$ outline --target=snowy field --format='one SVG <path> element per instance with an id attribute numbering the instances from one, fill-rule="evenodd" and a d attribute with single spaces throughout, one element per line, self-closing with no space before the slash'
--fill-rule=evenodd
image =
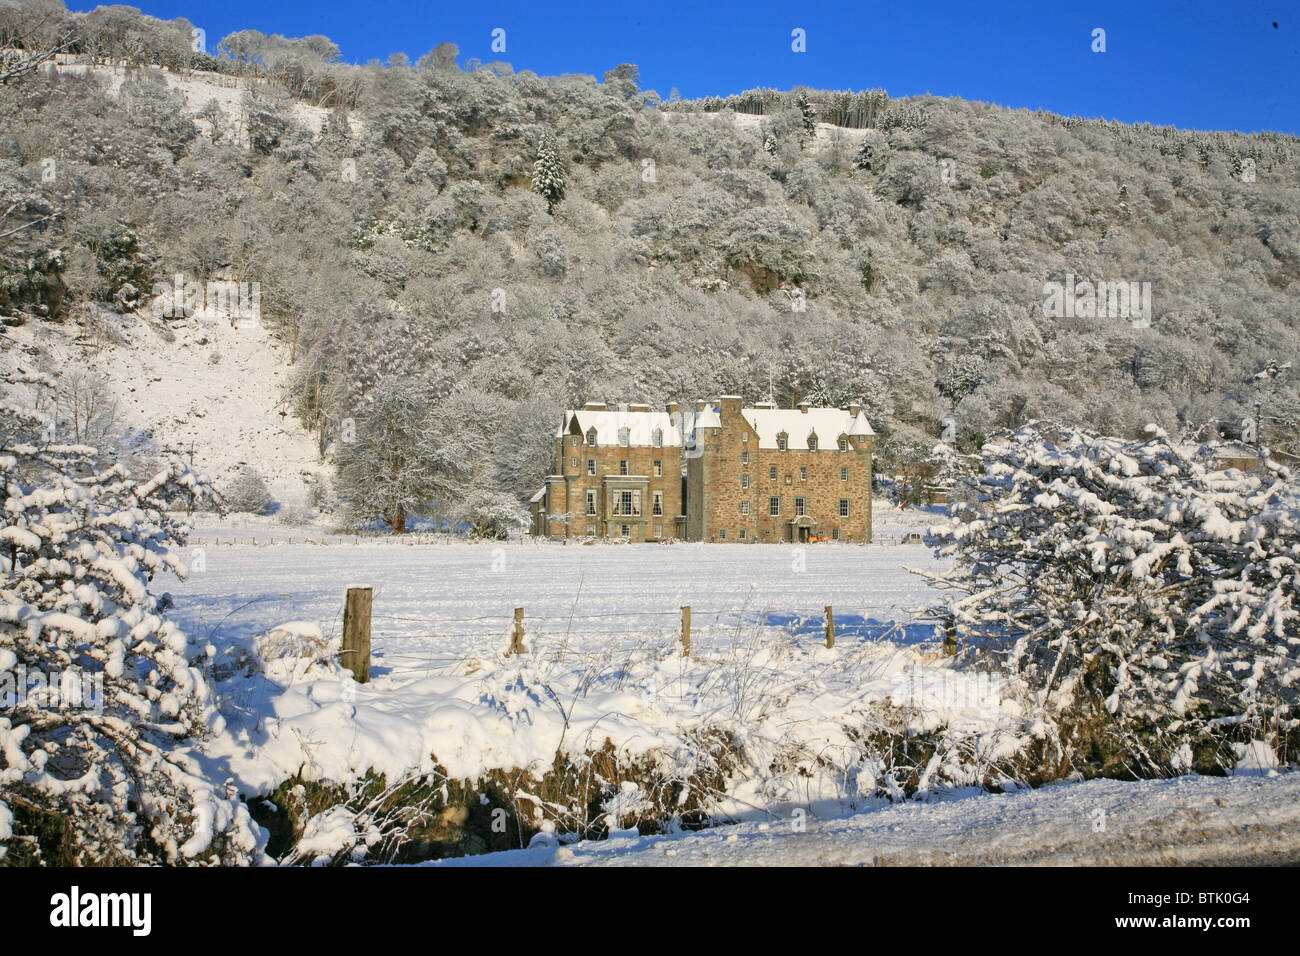
<path id="1" fill-rule="evenodd" d="M 936 596 L 908 567 L 935 569 L 935 560 L 923 545 L 863 546 L 824 543 L 800 547 L 741 545 L 583 545 L 528 541 L 521 543 L 430 543 L 430 539 L 354 538 L 283 526 L 244 527 L 201 525 L 186 552 L 190 580 L 160 584 L 176 598 L 176 620 L 195 640 L 249 637 L 286 621 L 314 621 L 327 637 L 339 633 L 345 589 L 352 586 L 373 587 L 372 673 L 382 675 L 443 667 L 468 654 L 490 654 L 505 647 L 514 607 L 525 608 L 526 643 L 538 652 L 558 646 L 567 637 L 574 648 L 640 643 L 679 631 L 682 605 L 692 606 L 692 641 L 699 650 L 733 640 L 736 627 L 757 624 L 821 641 L 825 606 L 831 604 L 841 640 L 889 636 L 897 641 L 929 638 L 929 627 L 897 628 Z"/>
<path id="2" fill-rule="evenodd" d="M 930 626 L 913 618 L 931 594 L 904 566 L 935 567 L 929 551 L 919 546 L 580 545 L 530 541 L 504 544 L 363 538 L 359 541 L 204 544 L 189 547 L 190 579 L 170 584 L 176 621 L 233 677 L 217 683 L 225 723 L 208 758 L 247 795 L 264 794 L 295 773 L 343 781 L 375 768 L 392 779 L 430 771 L 435 760 L 458 780 L 496 769 L 548 767 L 560 751 L 580 754 L 608 743 L 627 757 L 656 753 L 687 760 L 693 734 L 704 730 L 731 734 L 754 769 L 712 802 L 723 818 L 742 819 L 791 800 L 837 814 L 877 791 L 880 768 L 869 759 L 858 737 L 877 726 L 888 702 L 925 703 L 925 730 L 943 724 L 987 731 L 990 755 L 1003 745 L 998 729 L 1018 724 L 1018 705 L 972 675 L 953 675 Z M 359 584 L 374 588 L 371 683 L 358 686 L 331 661 L 337 655 L 344 591 Z M 524 607 L 526 656 L 505 656 L 514 607 Z M 691 657 L 680 654 L 680 607 L 692 606 Z M 836 645 L 825 647 L 823 608 L 834 607 Z M 208 527 L 195 540 L 215 543 L 233 530 Z M 780 774 L 764 769 L 780 756 Z M 244 661 L 262 659 L 251 675 Z M 232 537 L 252 542 L 248 528 Z"/>
<path id="3" fill-rule="evenodd" d="M 224 720 L 202 760 L 211 776 L 232 780 L 246 796 L 265 795 L 289 777 L 344 782 L 376 769 L 392 782 L 446 772 L 448 779 L 471 780 L 489 771 L 519 769 L 538 782 L 560 753 L 578 756 L 611 744 L 624 759 L 649 758 L 686 775 L 699 763 L 701 733 L 727 733 L 735 760 L 725 788 L 707 794 L 712 818 L 731 827 L 640 838 L 627 822 L 649 806 L 633 782 L 612 793 L 605 808 L 613 840 L 576 843 L 537 806 L 533 846 L 472 861 L 496 864 L 736 864 L 1281 862 L 1300 859 L 1294 834 L 1300 781 L 1265 762 L 1230 780 L 1069 783 L 1025 793 L 1003 769 L 1038 733 L 1022 696 L 999 676 L 952 670 L 931 627 L 915 617 L 937 595 L 906 567 L 939 568 L 923 546 L 565 545 L 553 542 L 451 543 L 426 537 L 361 539 L 256 521 L 239 526 L 207 519 L 186 551 L 195 569 L 186 583 L 169 581 L 176 621 L 225 668 L 252 647 L 261 663 L 215 682 Z M 374 588 L 372 682 L 359 686 L 331 660 L 337 655 L 344 590 L 361 584 Z M 918 782 L 925 800 L 909 800 L 869 739 L 902 715 L 889 732 L 938 733 L 944 738 Z M 327 859 L 367 839 L 352 814 L 337 810 L 315 817 L 301 844 Z M 505 656 L 513 607 L 524 606 L 527 655 Z M 680 655 L 680 606 L 693 608 L 691 657 Z M 837 644 L 825 648 L 823 607 L 834 607 Z"/>

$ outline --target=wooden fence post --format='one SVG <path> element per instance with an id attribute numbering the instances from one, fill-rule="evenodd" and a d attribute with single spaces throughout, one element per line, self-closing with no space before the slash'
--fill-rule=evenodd
<path id="1" fill-rule="evenodd" d="M 958 648 L 955 627 L 951 627 L 946 630 L 943 645 L 944 653 L 949 656 L 956 655 Z"/>
<path id="2" fill-rule="evenodd" d="M 514 609 L 514 620 L 510 631 L 511 642 L 507 654 L 523 654 L 527 652 L 523 642 L 523 635 L 524 629 L 523 624 L 524 610 L 521 606 Z"/>
<path id="3" fill-rule="evenodd" d="M 691 618 L 691 606 L 681 606 L 681 616 L 682 620 L 681 627 L 682 657 L 689 657 L 691 640 L 690 634 Z"/>
<path id="4" fill-rule="evenodd" d="M 825 607 L 825 617 L 826 621 L 825 626 L 826 648 L 833 648 L 835 641 L 835 631 L 832 607 L 829 605 Z"/>
<path id="5" fill-rule="evenodd" d="M 341 655 L 343 665 L 351 671 L 356 683 L 367 683 L 369 678 L 371 632 L 372 589 L 368 587 L 355 587 L 347 589 L 344 615 L 343 640 Z"/>

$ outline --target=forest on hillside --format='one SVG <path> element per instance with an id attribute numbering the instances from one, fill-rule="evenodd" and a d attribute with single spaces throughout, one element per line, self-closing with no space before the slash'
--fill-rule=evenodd
<path id="1" fill-rule="evenodd" d="M 451 507 L 472 488 L 482 506 L 526 498 L 550 467 L 560 410 L 588 401 L 688 402 L 728 392 L 782 403 L 863 404 L 877 433 L 880 470 L 911 468 L 944 436 L 958 451 L 975 452 L 991 434 L 1040 418 L 1131 438 L 1151 422 L 1182 438 L 1239 437 L 1258 400 L 1262 439 L 1299 454 L 1300 143 L 1286 134 L 1189 131 L 1012 109 L 953 98 L 891 98 L 865 75 L 863 92 L 754 90 L 690 101 L 640 88 L 636 66 L 614 63 L 604 76 L 544 76 L 463 58 L 446 42 L 419 59 L 348 65 L 327 37 L 286 38 L 246 29 L 196 53 L 188 21 L 161 22 L 122 5 L 69 14 L 58 0 L 5 0 L 0 9 L 0 313 L 4 323 L 86 323 L 97 309 L 148 312 L 151 289 L 177 275 L 259 282 L 263 320 L 284 342 L 294 365 L 293 409 L 340 471 L 339 491 L 355 505 L 396 495 L 413 506 Z M 1045 286 L 1068 281 L 1150 283 L 1150 327 L 1108 315 L 1050 315 Z M 198 69 L 220 72 L 246 84 L 235 120 L 215 102 L 190 111 L 171 80 Z M 110 92 L 103 72 L 51 72 L 39 61 L 52 54 L 126 63 L 120 87 Z M 50 157 L 59 165 L 56 182 L 41 177 Z M 304 117 L 325 110 L 318 130 Z"/>

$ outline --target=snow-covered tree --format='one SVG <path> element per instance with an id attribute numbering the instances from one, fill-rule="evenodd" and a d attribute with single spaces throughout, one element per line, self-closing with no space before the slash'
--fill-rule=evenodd
<path id="1" fill-rule="evenodd" d="M 205 737 L 224 728 L 204 672 L 208 649 L 193 647 L 183 632 L 162 616 L 168 600 L 149 591 L 150 582 L 163 571 L 186 574 L 177 551 L 188 529 L 166 511 L 169 503 L 204 489 L 178 458 L 149 481 L 135 483 L 120 466 L 99 470 L 94 448 L 43 442 L 44 423 L 11 398 L 0 407 L 0 481 L 5 501 L 0 523 L 0 809 L 10 822 L 0 852 L 9 862 L 78 864 L 171 863 L 247 863 L 261 858 L 264 835 L 235 794 L 202 774 L 196 752 Z M 12 376 L 6 382 L 40 388 L 51 384 L 34 376 Z"/>
<path id="2" fill-rule="evenodd" d="M 265 514 L 272 505 L 273 499 L 264 481 L 256 471 L 250 468 L 244 468 L 228 485 L 222 495 L 226 507 L 233 511 L 255 514 Z"/>
<path id="3" fill-rule="evenodd" d="M 1250 474 L 1212 470 L 1207 449 L 1172 444 L 1158 428 L 1140 442 L 1098 436 L 1076 429 L 1033 423 L 1010 438 L 986 445 L 981 504 L 964 509 L 934 535 L 940 555 L 956 562 L 950 573 L 929 576 L 934 583 L 957 590 L 945 608 L 959 643 L 976 655 L 993 654 L 1049 700 L 1078 703 L 1108 722 L 1124 745 L 1130 766 L 1148 772 L 1192 769 L 1230 764 L 1228 743 L 1264 739 L 1276 746 L 1296 731 L 1300 668 L 1300 485 L 1285 468 Z"/>
<path id="4" fill-rule="evenodd" d="M 956 405 L 979 387 L 987 374 L 984 361 L 977 356 L 968 354 L 960 357 L 947 368 L 942 376 L 935 384 L 940 394 Z"/>
<path id="5" fill-rule="evenodd" d="M 795 107 L 801 115 L 801 132 L 800 139 L 801 147 L 804 142 L 814 140 L 816 132 L 816 119 L 817 113 L 808 98 L 806 92 L 800 91 L 795 100 Z"/>
<path id="6" fill-rule="evenodd" d="M 474 536 L 495 539 L 504 539 L 511 531 L 519 531 L 528 527 L 529 519 L 527 511 L 515 496 L 502 492 L 480 489 L 472 492 L 467 496 L 461 508 L 463 520 L 470 525 Z"/>
<path id="7" fill-rule="evenodd" d="M 356 441 L 343 444 L 339 460 L 339 491 L 355 520 L 365 521 L 380 517 L 396 533 L 404 532 L 408 514 L 423 512 L 458 521 L 462 504 L 478 479 L 488 475 L 492 400 L 475 391 L 462 388 L 438 400 L 425 386 L 394 375 L 378 383 L 366 411 L 358 419 Z"/>
<path id="8" fill-rule="evenodd" d="M 405 533 L 407 513 L 427 502 L 433 491 L 433 475 L 423 450 L 427 433 L 427 404 L 419 389 L 404 379 L 390 378 L 380 383 L 366 412 L 358 424 L 355 442 L 342 445 L 339 460 L 339 487 L 353 517 L 361 521 L 381 517 L 394 534 Z"/>
<path id="9" fill-rule="evenodd" d="M 560 162 L 554 141 L 547 137 L 541 144 L 533 169 L 532 190 L 543 198 L 547 203 L 548 212 L 553 213 L 555 206 L 564 199 L 566 186 L 563 167 Z"/>
<path id="10" fill-rule="evenodd" d="M 854 161 L 855 166 L 866 171 L 876 173 L 881 173 L 887 164 L 889 151 L 888 143 L 882 135 L 873 130 L 869 130 L 863 139 L 862 144 L 855 156 Z"/>

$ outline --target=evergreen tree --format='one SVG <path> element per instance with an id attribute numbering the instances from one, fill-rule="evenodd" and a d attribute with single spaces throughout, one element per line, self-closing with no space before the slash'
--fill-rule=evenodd
<path id="1" fill-rule="evenodd" d="M 532 190 L 546 200 L 549 213 L 553 214 L 555 206 L 565 197 L 565 182 L 562 168 L 553 140 L 546 138 L 542 143 L 533 169 Z"/>
<path id="2" fill-rule="evenodd" d="M 795 105 L 802 117 L 801 148 L 804 142 L 812 140 L 815 136 L 816 130 L 816 118 L 817 112 L 808 99 L 806 92 L 801 91 L 796 98 Z"/>

